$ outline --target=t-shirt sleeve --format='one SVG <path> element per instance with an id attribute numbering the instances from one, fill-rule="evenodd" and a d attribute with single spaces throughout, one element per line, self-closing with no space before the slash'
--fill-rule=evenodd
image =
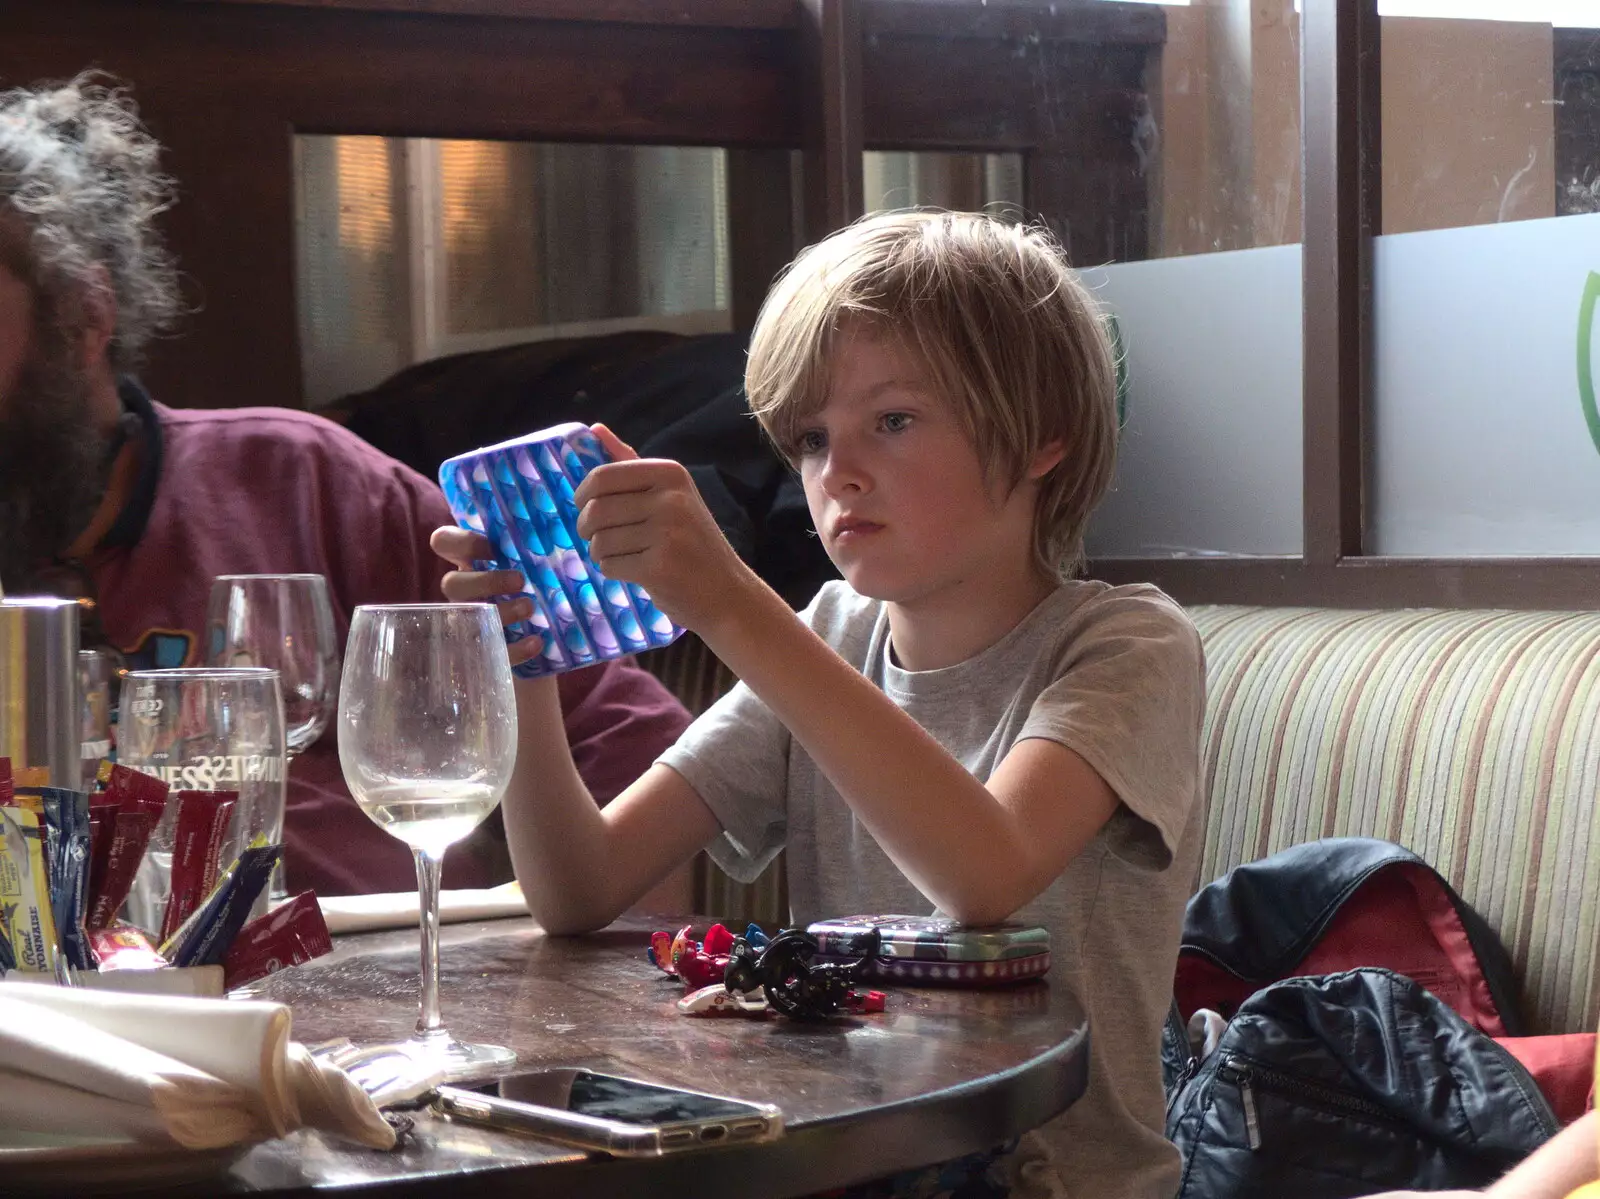
<path id="1" fill-rule="evenodd" d="M 676 744 L 658 759 L 687 780 L 714 814 L 724 830 L 705 848 L 718 866 L 739 882 L 753 882 L 784 846 L 787 830 L 787 779 L 790 736 L 785 726 L 747 686 L 740 682 L 696 719 Z"/>
<path id="2" fill-rule="evenodd" d="M 1134 593 L 1100 599 L 1085 630 L 1066 646 L 1059 677 L 1038 696 L 1017 740 L 1044 737 L 1080 754 L 1112 789 L 1121 803 L 1103 833 L 1112 852 L 1128 862 L 1154 871 L 1171 865 L 1197 796 L 1200 740 L 1205 688 L 1203 653 L 1198 633 L 1179 607 L 1161 595 Z"/>

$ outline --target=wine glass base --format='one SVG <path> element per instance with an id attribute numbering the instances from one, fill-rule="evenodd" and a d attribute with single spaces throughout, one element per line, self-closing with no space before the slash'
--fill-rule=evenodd
<path id="1" fill-rule="evenodd" d="M 433 1033 L 417 1035 L 403 1044 L 406 1052 L 431 1071 L 437 1072 L 443 1082 L 462 1082 L 487 1080 L 505 1072 L 518 1061 L 515 1052 L 503 1046 L 459 1041 L 443 1029 Z"/>

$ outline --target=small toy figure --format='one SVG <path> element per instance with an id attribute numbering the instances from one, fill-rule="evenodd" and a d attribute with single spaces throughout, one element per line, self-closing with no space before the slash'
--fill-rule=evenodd
<path id="1" fill-rule="evenodd" d="M 870 990 L 863 993 L 853 990 L 847 994 L 845 1007 L 854 1014 L 864 1014 L 881 1013 L 885 1010 L 886 993 L 878 990 Z"/>
<path id="2" fill-rule="evenodd" d="M 691 991 L 677 1001 L 678 1011 L 691 1015 L 765 1015 L 771 1010 L 765 996 L 758 992 L 736 993 L 730 992 L 719 982 Z"/>
<path id="3" fill-rule="evenodd" d="M 671 960 L 671 952 L 672 938 L 665 931 L 658 931 L 652 934 L 650 945 L 646 951 L 647 960 L 665 973 L 676 974 L 675 967 Z"/>
<path id="4" fill-rule="evenodd" d="M 692 1015 L 763 1014 L 773 1010 L 796 1019 L 819 1019 L 846 1010 L 855 1013 L 883 1012 L 886 995 L 880 991 L 856 992 L 853 987 L 881 947 L 875 928 L 850 942 L 850 952 L 862 955 L 856 961 L 817 963 L 812 960 L 818 949 L 817 937 L 798 929 L 784 930 L 772 939 L 757 925 L 751 922 L 742 936 L 735 936 L 720 922 L 709 927 L 702 941 L 695 941 L 689 924 L 673 935 L 661 930 L 653 934 L 645 955 L 654 966 L 684 982 L 686 993 L 676 1004 L 681 1012 Z"/>
<path id="5" fill-rule="evenodd" d="M 665 973 L 681 978 L 688 990 L 693 991 L 710 984 L 722 982 L 730 953 L 737 939 L 724 925 L 717 923 L 708 928 L 703 941 L 697 942 L 692 937 L 692 926 L 686 925 L 674 936 L 664 931 L 655 932 L 646 951 L 646 958 Z M 758 925 L 750 923 L 743 939 L 758 948 L 766 946 L 768 938 Z"/>
<path id="6" fill-rule="evenodd" d="M 837 1013 L 850 997 L 853 985 L 877 954 L 881 939 L 875 927 L 853 941 L 852 951 L 862 955 L 854 962 L 815 964 L 811 960 L 817 952 L 817 938 L 799 929 L 783 930 L 758 952 L 744 937 L 734 941 L 725 974 L 725 988 L 730 994 L 752 991 L 759 985 L 776 1011 L 795 1019 L 820 1019 Z"/>
<path id="7" fill-rule="evenodd" d="M 691 949 L 684 952 L 677 961 L 677 973 L 688 991 L 693 991 L 723 982 L 729 958 L 727 954 L 711 955 L 700 949 Z"/>

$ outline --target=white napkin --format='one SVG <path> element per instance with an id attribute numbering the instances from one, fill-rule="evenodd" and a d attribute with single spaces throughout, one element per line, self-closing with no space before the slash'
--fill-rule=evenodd
<path id="1" fill-rule="evenodd" d="M 417 891 L 341 896 L 317 897 L 330 933 L 334 935 L 388 928 L 415 927 L 420 919 L 420 907 Z M 440 923 L 448 923 L 528 915 L 528 911 L 519 884 L 513 881 L 493 888 L 448 890 L 441 892 Z"/>
<path id="2" fill-rule="evenodd" d="M 318 1127 L 375 1148 L 393 1148 L 396 1136 L 367 1095 L 341 1070 L 311 1058 L 303 1047 L 290 1042 L 290 1011 L 284 1004 L 117 993 L 23 983 L 0 983 L 0 1129 L 116 1137 L 205 1149 L 281 1136 L 300 1126 Z"/>

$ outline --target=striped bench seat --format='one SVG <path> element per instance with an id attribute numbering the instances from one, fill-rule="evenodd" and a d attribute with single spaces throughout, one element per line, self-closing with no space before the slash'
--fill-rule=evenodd
<path id="1" fill-rule="evenodd" d="M 1293 844 L 1325 836 L 1371 836 L 1401 843 L 1438 868 L 1501 936 L 1520 975 L 1523 1011 L 1537 1032 L 1591 1031 L 1600 1017 L 1600 660 L 1600 613 L 1463 610 L 1351 610 L 1200 606 L 1188 609 L 1205 642 L 1209 691 L 1203 741 L 1207 819 L 1200 882 Z"/>
<path id="2" fill-rule="evenodd" d="M 1199 884 L 1292 844 L 1325 836 L 1373 836 L 1401 843 L 1435 865 L 1502 936 L 1523 981 L 1522 1008 L 1535 1032 L 1589 1031 L 1600 1015 L 1600 613 L 1197 606 L 1188 609 L 1204 638 L 1209 698 L 1202 745 L 1207 816 Z M 737 920 L 785 921 L 788 917 L 781 858 L 755 885 L 735 884 L 702 857 L 696 872 L 699 910 Z M 640 658 L 697 713 L 733 682 L 725 669 L 692 635 Z"/>

